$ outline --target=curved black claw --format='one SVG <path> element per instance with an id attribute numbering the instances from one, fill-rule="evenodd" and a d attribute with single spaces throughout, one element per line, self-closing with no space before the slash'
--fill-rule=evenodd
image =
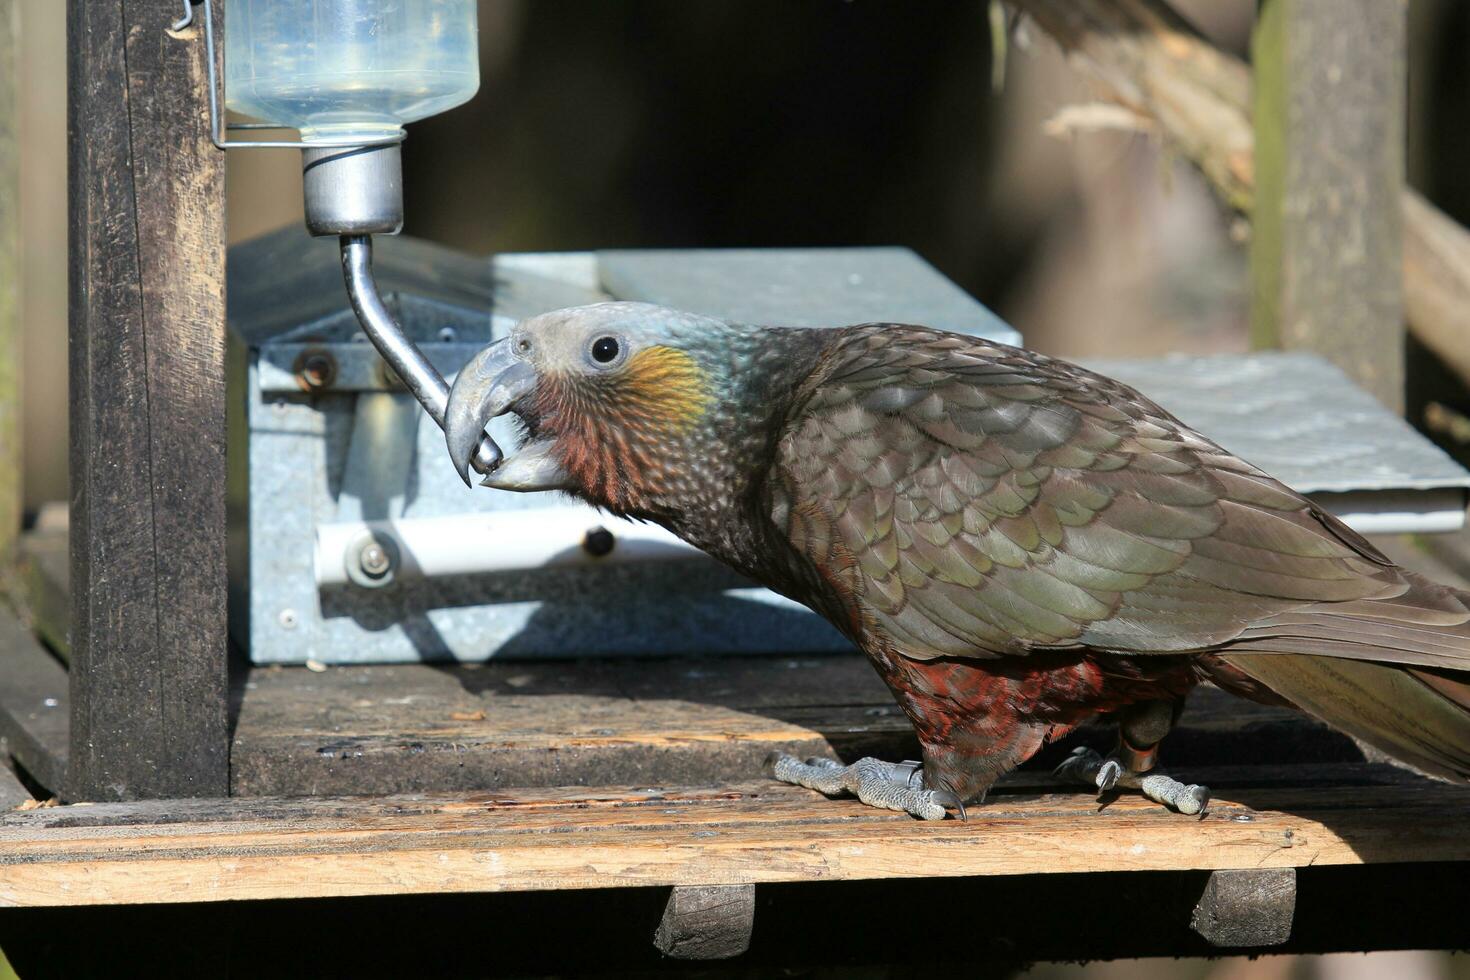
<path id="1" fill-rule="evenodd" d="M 953 792 L 946 790 L 933 790 L 930 797 L 935 803 L 948 809 L 956 810 L 961 821 L 967 821 L 967 812 L 963 802 Z"/>
<path id="2" fill-rule="evenodd" d="M 1081 766 L 1094 759 L 1100 758 L 1094 750 L 1084 746 L 1078 746 L 1060 763 L 1053 770 L 1053 776 L 1060 778 L 1073 778 Z"/>

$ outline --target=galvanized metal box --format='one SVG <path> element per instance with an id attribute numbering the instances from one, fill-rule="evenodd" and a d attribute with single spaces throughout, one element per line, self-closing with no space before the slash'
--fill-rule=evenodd
<path id="1" fill-rule="evenodd" d="M 371 663 L 525 657 L 754 652 L 797 653 L 845 649 L 847 642 L 820 618 L 651 530 L 613 520 L 557 494 L 522 495 L 464 487 L 449 462 L 439 430 L 387 373 L 347 306 L 335 244 L 290 229 L 232 249 L 229 262 L 230 396 L 231 633 L 255 663 Z M 809 326 L 880 320 L 919 322 L 1015 343 L 1016 333 L 907 249 L 860 249 L 621 252 L 472 257 L 408 238 L 386 238 L 377 243 L 376 275 L 391 308 L 440 370 L 451 375 L 470 355 L 525 315 L 610 298 L 645 300 L 743 321 Z"/>

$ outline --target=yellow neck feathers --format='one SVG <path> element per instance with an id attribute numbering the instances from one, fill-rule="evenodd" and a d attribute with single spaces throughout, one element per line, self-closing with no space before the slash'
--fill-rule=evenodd
<path id="1" fill-rule="evenodd" d="M 705 414 L 712 400 L 705 374 L 693 357 L 683 351 L 665 346 L 656 346 L 641 350 L 630 358 L 618 386 L 618 398 L 624 411 L 659 428 L 669 428 L 681 434 L 693 428 Z"/>

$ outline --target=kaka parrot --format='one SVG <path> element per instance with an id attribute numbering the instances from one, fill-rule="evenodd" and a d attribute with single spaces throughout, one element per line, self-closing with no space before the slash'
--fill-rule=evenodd
<path id="1" fill-rule="evenodd" d="M 740 572 L 824 615 L 869 658 L 916 729 L 922 762 L 769 759 L 776 778 L 934 820 L 981 800 L 995 780 L 1091 716 L 1111 712 L 1119 722 L 1118 747 L 1108 756 L 1080 749 L 1059 772 L 1102 790 L 1128 786 L 1184 813 L 1200 812 L 1209 793 L 1153 770 L 1157 751 L 1191 688 L 1205 679 L 1246 698 L 1297 707 L 1427 775 L 1470 782 L 1470 596 L 1406 571 L 1322 508 L 1202 436 L 1128 386 L 1061 360 L 973 337 L 895 323 L 802 330 L 741 325 L 646 304 L 613 302 L 562 310 L 527 319 L 472 358 L 452 385 L 446 423 L 448 450 L 463 477 L 492 417 L 513 413 L 525 427 L 524 443 L 485 478 L 484 485 L 515 491 L 562 490 L 618 515 L 656 522 Z"/>

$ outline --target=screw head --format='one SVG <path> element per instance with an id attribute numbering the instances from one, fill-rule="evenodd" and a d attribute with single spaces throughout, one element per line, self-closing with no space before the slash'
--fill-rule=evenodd
<path id="1" fill-rule="evenodd" d="M 279 625 L 285 629 L 294 629 L 298 623 L 298 616 L 294 609 L 287 608 L 280 611 L 278 618 Z"/>
<path id="2" fill-rule="evenodd" d="M 329 351 L 313 348 L 302 352 L 295 363 L 295 372 L 298 383 L 303 390 L 310 392 L 318 391 L 330 387 L 335 380 L 337 372 L 337 363 Z"/>
<path id="3" fill-rule="evenodd" d="M 612 532 L 601 526 L 597 526 L 587 531 L 582 542 L 583 549 L 592 557 L 604 557 L 612 552 L 616 545 L 616 539 Z"/>
<path id="4" fill-rule="evenodd" d="M 384 588 L 393 583 L 401 563 L 399 546 L 389 533 L 367 531 L 346 546 L 342 554 L 348 579 L 361 588 Z"/>
<path id="5" fill-rule="evenodd" d="M 392 560 L 385 548 L 375 540 L 364 545 L 359 554 L 359 564 L 363 572 L 373 577 L 380 577 L 388 572 L 392 566 Z"/>

